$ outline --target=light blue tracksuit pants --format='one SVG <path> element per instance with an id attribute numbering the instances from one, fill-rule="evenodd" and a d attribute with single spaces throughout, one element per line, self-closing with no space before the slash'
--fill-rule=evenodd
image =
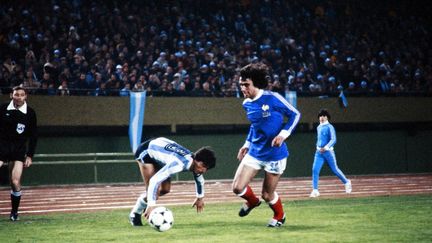
<path id="1" fill-rule="evenodd" d="M 319 150 L 317 150 L 314 157 L 314 161 L 312 171 L 312 179 L 313 189 L 318 189 L 319 175 L 321 170 L 324 163 L 325 161 L 328 164 L 332 171 L 343 183 L 344 184 L 348 182 L 348 180 L 345 176 L 343 172 L 338 168 L 335 154 L 333 150 L 326 151 L 322 153 L 321 154 Z"/>

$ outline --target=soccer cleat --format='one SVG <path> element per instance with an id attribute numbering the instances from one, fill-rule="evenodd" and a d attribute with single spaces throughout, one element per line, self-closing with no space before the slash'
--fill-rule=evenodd
<path id="1" fill-rule="evenodd" d="M 143 224 L 141 218 L 141 214 L 135 213 L 131 213 L 129 216 L 129 222 L 130 222 L 132 226 L 143 226 Z"/>
<path id="2" fill-rule="evenodd" d="M 10 221 L 18 221 L 19 219 L 18 213 L 12 212 L 10 214 Z"/>
<path id="3" fill-rule="evenodd" d="M 275 218 L 270 219 L 270 220 L 267 226 L 270 227 L 280 227 L 285 223 L 286 219 L 285 213 L 283 217 L 281 220 L 273 219 Z"/>
<path id="4" fill-rule="evenodd" d="M 309 197 L 314 198 L 321 196 L 320 195 L 319 191 L 316 189 L 314 189 L 311 193 Z"/>
<path id="5" fill-rule="evenodd" d="M 352 185 L 350 180 L 348 180 L 346 184 L 345 182 L 345 190 L 347 194 L 348 192 L 348 194 L 352 192 Z"/>
<path id="6" fill-rule="evenodd" d="M 260 199 L 257 204 L 254 206 L 248 206 L 248 204 L 247 203 L 243 204 L 239 212 L 239 216 L 242 217 L 246 216 L 251 212 L 253 208 L 260 206 L 261 202 Z"/>

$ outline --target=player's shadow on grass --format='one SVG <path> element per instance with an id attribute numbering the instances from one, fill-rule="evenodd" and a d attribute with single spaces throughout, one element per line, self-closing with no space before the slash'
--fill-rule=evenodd
<path id="1" fill-rule="evenodd" d="M 20 215 L 20 219 L 17 221 L 13 222 L 12 223 L 8 217 L 0 219 L 0 223 L 18 224 L 31 224 L 35 223 L 40 224 L 46 223 L 49 224 L 55 221 L 54 219 L 46 218 L 27 218 Z"/>
<path id="2" fill-rule="evenodd" d="M 246 229 L 249 231 L 254 228 L 259 229 L 267 228 L 270 230 L 287 230 L 293 232 L 302 232 L 306 231 L 315 230 L 319 228 L 326 228 L 321 226 L 299 225 L 291 225 L 286 223 L 282 226 L 273 228 L 267 226 L 267 222 L 263 221 L 262 222 L 252 221 L 241 221 L 243 220 L 228 222 L 224 220 L 219 220 L 221 221 L 217 221 L 205 222 L 206 228 L 214 229 L 215 228 L 228 228 L 231 230 L 234 228 L 240 228 L 237 230 Z M 182 230 L 188 229 L 196 229 L 196 224 L 177 223 L 173 225 L 177 229 L 181 228 Z"/>
<path id="3" fill-rule="evenodd" d="M 306 231 L 315 230 L 319 228 L 326 228 L 324 227 L 319 226 L 301 225 L 292 225 L 286 224 L 281 227 L 282 228 L 288 230 L 292 232 L 302 232 Z"/>

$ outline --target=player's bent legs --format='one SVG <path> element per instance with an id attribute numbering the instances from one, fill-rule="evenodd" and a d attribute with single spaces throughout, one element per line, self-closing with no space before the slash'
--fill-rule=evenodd
<path id="1" fill-rule="evenodd" d="M 237 169 L 233 182 L 232 186 L 233 192 L 237 195 L 242 194 L 252 179 L 257 173 L 259 170 L 256 169 L 250 166 L 243 163 L 240 163 L 239 167 Z"/>
<path id="2" fill-rule="evenodd" d="M 272 210 L 274 214 L 272 219 L 268 226 L 276 226 L 275 224 L 279 224 L 278 226 L 282 225 L 283 224 L 285 220 L 285 216 L 281 199 L 275 190 L 280 179 L 281 175 L 282 174 L 278 174 L 270 173 L 266 171 L 263 183 L 262 191 L 262 195 L 263 200 L 267 202 L 269 206 Z"/>
<path id="3" fill-rule="evenodd" d="M 326 160 L 333 173 L 340 179 L 343 183 L 344 184 L 348 183 L 348 180 L 344 174 L 339 168 L 337 165 L 337 162 L 336 157 L 334 151 L 327 151 L 325 154 Z"/>
<path id="4" fill-rule="evenodd" d="M 162 196 L 169 193 L 171 188 L 171 181 L 169 178 L 163 182 L 162 183 L 159 189 L 159 196 Z"/>
<path id="5" fill-rule="evenodd" d="M 246 200 L 246 204 L 243 204 L 239 212 L 239 217 L 243 217 L 249 214 L 252 209 L 260 205 L 260 200 L 255 194 L 250 186 L 248 185 L 254 176 L 257 174 L 258 170 L 242 162 L 245 160 L 243 159 L 238 168 L 235 175 L 233 182 L 232 188 L 234 193 L 238 196 Z"/>
<path id="6" fill-rule="evenodd" d="M 11 162 L 9 167 L 10 177 L 10 183 L 12 191 L 19 192 L 17 191 L 21 191 L 21 179 L 24 166 L 24 163 L 21 161 L 14 161 L 12 162 Z"/>
<path id="7" fill-rule="evenodd" d="M 18 211 L 21 198 L 21 179 L 24 166 L 24 163 L 21 161 L 14 161 L 9 164 L 10 183 L 11 187 L 11 208 L 10 221 L 14 221 L 18 220 Z"/>
<path id="8" fill-rule="evenodd" d="M 144 164 L 138 161 L 137 161 L 140 171 L 143 181 L 147 189 L 148 184 L 151 177 L 156 173 L 156 169 L 154 165 L 152 164 Z"/>
<path id="9" fill-rule="evenodd" d="M 138 163 L 140 170 L 146 189 L 144 193 L 140 195 L 140 196 L 137 200 L 135 205 L 132 210 L 131 213 L 142 214 L 146 208 L 147 206 L 147 197 L 146 199 L 147 194 L 146 194 L 150 178 L 157 172 L 155 166 L 152 164 L 144 164 L 138 161 Z M 171 181 L 172 180 L 168 179 L 163 182 L 159 188 L 158 196 L 161 196 L 166 194 L 170 192 L 171 186 Z"/>
<path id="10" fill-rule="evenodd" d="M 143 181 L 145 185 L 145 192 L 140 195 L 137 199 L 136 202 L 129 215 L 129 219 L 130 223 L 134 226 L 140 226 L 144 225 L 142 223 L 141 216 L 147 207 L 147 203 L 146 198 L 147 194 L 146 193 L 148 185 L 150 179 L 156 172 L 155 168 L 153 164 L 144 164 L 138 161 L 137 161 Z"/>
<path id="11" fill-rule="evenodd" d="M 266 201 L 268 203 L 273 200 L 275 199 L 275 190 L 279 181 L 281 175 L 279 174 L 275 174 L 267 172 L 265 172 L 265 175 L 263 183 L 262 192 L 261 196 L 265 202 Z"/>
<path id="12" fill-rule="evenodd" d="M 312 186 L 314 190 L 318 190 L 319 177 L 320 173 L 321 170 L 324 163 L 324 159 L 322 155 L 318 150 L 315 154 L 314 159 L 312 170 Z"/>

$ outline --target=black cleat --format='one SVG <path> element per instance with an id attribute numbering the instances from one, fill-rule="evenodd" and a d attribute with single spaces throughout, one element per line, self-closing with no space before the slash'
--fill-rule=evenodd
<path id="1" fill-rule="evenodd" d="M 252 210 L 253 209 L 259 206 L 260 206 L 261 202 L 260 199 L 257 204 L 255 206 L 249 207 L 247 203 L 243 204 L 239 212 L 239 216 L 242 217 L 247 216 Z"/>
<path id="2" fill-rule="evenodd" d="M 14 212 L 11 212 L 10 215 L 10 221 L 18 221 L 19 219 L 18 213 Z"/>
<path id="3" fill-rule="evenodd" d="M 129 222 L 130 222 L 132 226 L 143 226 L 143 224 L 141 218 L 141 214 L 135 213 L 131 213 L 129 216 Z"/>

